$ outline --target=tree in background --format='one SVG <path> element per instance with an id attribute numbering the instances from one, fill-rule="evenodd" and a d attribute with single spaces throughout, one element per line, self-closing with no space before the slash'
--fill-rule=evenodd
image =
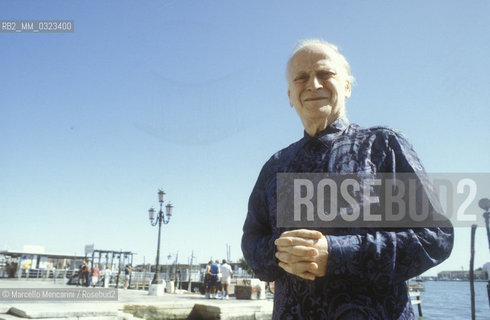
<path id="1" fill-rule="evenodd" d="M 254 277 L 254 273 L 252 269 L 248 264 L 244 258 L 242 258 L 244 257 L 240 258 L 238 262 L 239 262 L 239 266 L 245 271 Z"/>

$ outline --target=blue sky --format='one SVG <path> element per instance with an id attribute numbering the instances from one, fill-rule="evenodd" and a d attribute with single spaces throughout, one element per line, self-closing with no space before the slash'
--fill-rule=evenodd
<path id="1" fill-rule="evenodd" d="M 486 1 L 417 1 L 390 3 L 383 1 L 245 1 L 1 1 L 0 19 L 59 19 L 74 20 L 76 32 L 63 34 L 0 34 L 0 213 L 2 221 L 0 249 L 20 250 L 25 245 L 42 245 L 50 252 L 83 254 L 84 245 L 94 243 L 97 249 L 131 250 L 138 253 L 137 261 L 155 261 L 157 229 L 149 225 L 147 209 L 157 205 L 157 188 L 163 188 L 174 205 L 174 218 L 162 231 L 162 257 L 178 251 L 180 261 L 185 263 L 193 250 L 199 261 L 225 257 L 227 242 L 230 246 L 233 261 L 241 257 L 240 238 L 249 195 L 262 165 L 275 152 L 303 136 L 302 124 L 288 103 L 285 79 L 285 65 L 292 48 L 298 39 L 319 37 L 338 45 L 349 61 L 357 81 L 347 105 L 350 120 L 365 126 L 383 124 L 399 129 L 407 135 L 429 172 L 489 172 L 489 120 L 490 23 L 488 19 L 490 4 Z M 469 229 L 457 228 L 453 255 L 429 274 L 442 270 L 469 268 Z M 490 259 L 486 236 L 482 227 L 477 232 L 476 267 Z"/>

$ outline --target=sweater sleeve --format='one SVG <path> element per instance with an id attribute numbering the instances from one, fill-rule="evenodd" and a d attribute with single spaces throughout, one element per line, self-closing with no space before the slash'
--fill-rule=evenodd
<path id="1" fill-rule="evenodd" d="M 326 277 L 345 276 L 357 281 L 365 281 L 376 287 L 380 287 L 407 280 L 431 268 L 445 260 L 450 254 L 453 246 L 454 236 L 453 228 L 449 220 L 439 218 L 439 224 L 425 227 L 410 228 L 404 227 L 387 229 L 379 228 L 369 228 L 352 234 L 336 235 L 326 235 L 329 247 L 329 253 Z M 384 162 L 379 169 L 384 172 L 395 172 L 413 173 L 417 180 L 418 192 L 430 193 L 432 189 L 428 183 L 426 174 L 415 152 L 409 142 L 400 134 L 395 131 L 389 131 L 389 134 L 384 135 L 380 142 L 385 150 Z M 430 205 L 429 214 L 441 216 L 440 206 Z M 431 199 L 435 199 L 432 194 L 426 194 Z"/>
<path id="2" fill-rule="evenodd" d="M 274 237 L 271 225 L 266 186 L 266 166 L 263 167 L 249 200 L 247 217 L 243 227 L 243 234 L 241 244 L 245 259 L 256 275 L 263 281 L 274 281 L 285 272 L 278 266 L 278 262 L 275 253 Z"/>

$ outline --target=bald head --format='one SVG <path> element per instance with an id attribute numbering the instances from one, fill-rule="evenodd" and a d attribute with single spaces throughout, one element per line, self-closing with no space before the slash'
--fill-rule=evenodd
<path id="1" fill-rule="evenodd" d="M 291 73 L 290 75 L 291 64 L 296 55 L 300 52 L 304 51 L 308 52 L 317 49 L 322 49 L 329 53 L 330 56 L 333 57 L 342 68 L 345 77 L 350 83 L 354 83 L 354 78 L 351 73 L 351 69 L 349 64 L 344 56 L 339 52 L 338 47 L 328 42 L 318 39 L 304 39 L 297 42 L 288 60 L 286 71 L 286 79 L 289 85 L 291 82 Z"/>
<path id="2" fill-rule="evenodd" d="M 351 96 L 351 80 L 350 67 L 345 58 L 340 54 L 335 46 L 321 40 L 305 40 L 298 43 L 289 60 L 287 70 L 288 94 L 290 106 L 295 108 L 301 119 L 307 133 L 312 136 L 324 129 L 331 123 L 345 114 L 345 100 Z"/>

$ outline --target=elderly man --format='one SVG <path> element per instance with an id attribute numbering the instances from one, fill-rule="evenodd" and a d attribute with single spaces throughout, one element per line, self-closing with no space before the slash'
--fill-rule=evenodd
<path id="1" fill-rule="evenodd" d="M 358 227 L 299 229 L 277 227 L 277 215 L 276 174 L 280 172 L 373 173 L 385 172 L 389 173 L 402 172 L 425 175 L 422 165 L 408 141 L 397 131 L 383 127 L 363 128 L 348 121 L 345 115 L 345 100 L 351 96 L 351 74 L 349 64 L 335 46 L 320 40 L 304 40 L 299 42 L 289 60 L 287 68 L 288 93 L 290 106 L 294 107 L 302 122 L 305 132 L 303 138 L 272 156 L 263 167 L 250 197 L 247 217 L 243 227 L 242 248 L 245 258 L 259 278 L 265 281 L 275 281 L 274 319 L 413 319 L 414 315 L 405 281 L 440 263 L 450 255 L 453 243 L 453 230 L 449 223 L 447 227 L 389 228 Z"/>

